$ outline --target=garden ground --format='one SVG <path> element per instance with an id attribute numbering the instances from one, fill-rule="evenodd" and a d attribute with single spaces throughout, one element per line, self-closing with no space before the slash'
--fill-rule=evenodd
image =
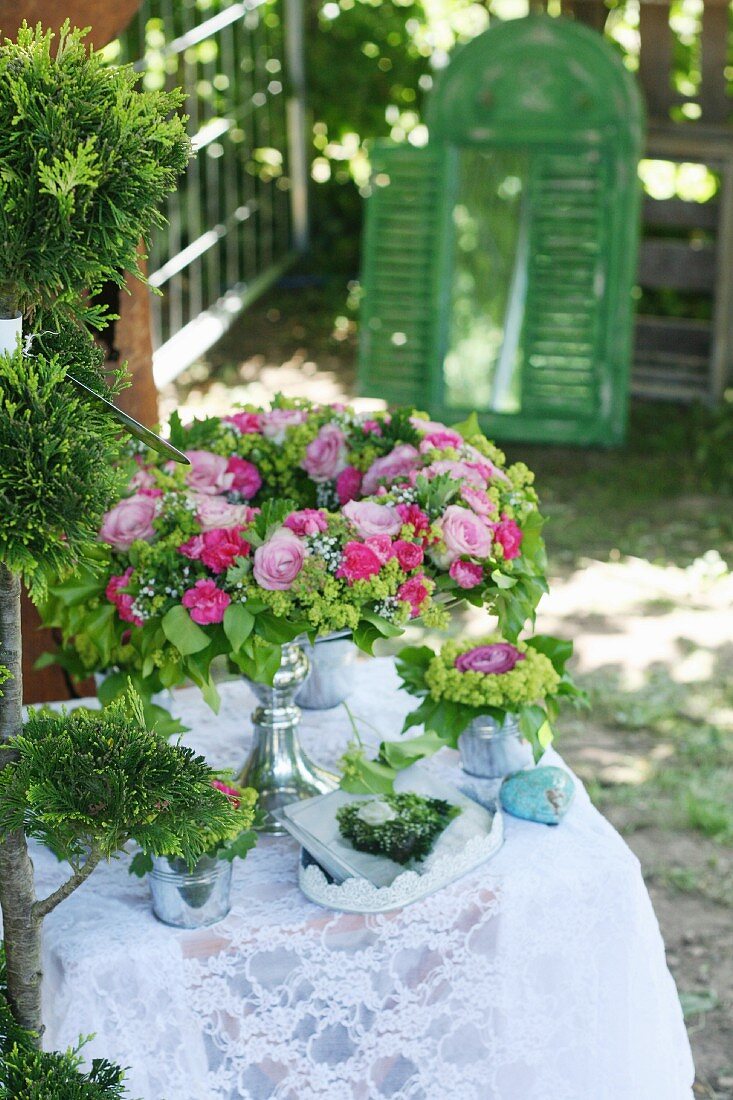
<path id="1" fill-rule="evenodd" d="M 733 1100 L 733 577 L 733 517 L 730 488 L 723 483 L 731 462 L 728 421 L 712 420 L 695 410 L 648 404 L 633 408 L 627 448 L 611 452 L 530 446 L 508 448 L 510 457 L 524 459 L 535 471 L 546 515 L 552 593 L 543 600 L 538 626 L 575 639 L 577 675 L 592 697 L 592 710 L 562 718 L 558 747 L 585 782 L 596 804 L 621 832 L 640 860 L 662 929 L 686 1017 L 697 1068 L 696 1096 L 713 1100 Z M 164 417 L 179 402 L 191 416 L 224 411 L 234 402 L 266 402 L 276 391 L 328 401 L 352 396 L 355 389 L 355 320 L 339 285 L 276 287 L 247 313 L 203 362 L 191 368 L 162 397 Z M 461 624 L 468 631 L 481 630 L 474 615 Z"/>

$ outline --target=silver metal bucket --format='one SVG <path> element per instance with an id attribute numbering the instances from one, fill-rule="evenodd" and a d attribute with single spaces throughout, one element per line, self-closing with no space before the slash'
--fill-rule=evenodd
<path id="1" fill-rule="evenodd" d="M 224 918 L 230 910 L 230 894 L 232 870 L 231 862 L 204 855 L 190 872 L 184 860 L 174 857 L 155 857 L 153 869 L 148 876 L 152 899 L 153 912 L 160 921 L 172 926 L 191 929 L 207 926 Z"/>
<path id="2" fill-rule="evenodd" d="M 532 746 L 521 736 L 517 716 L 508 715 L 501 727 L 491 716 L 481 716 L 473 720 L 467 728 L 459 737 L 458 742 L 461 758 L 461 766 L 466 773 L 483 778 L 501 778 L 515 773 L 533 764 Z"/>

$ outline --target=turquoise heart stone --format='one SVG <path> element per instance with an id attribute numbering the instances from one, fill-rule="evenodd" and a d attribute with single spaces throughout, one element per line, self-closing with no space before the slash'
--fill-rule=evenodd
<path id="1" fill-rule="evenodd" d="M 569 808 L 574 796 L 575 785 L 570 775 L 561 768 L 553 766 L 540 766 L 532 769 L 521 771 L 505 779 L 500 790 L 500 799 L 503 809 L 514 816 L 527 820 L 552 825 L 558 824 Z"/>

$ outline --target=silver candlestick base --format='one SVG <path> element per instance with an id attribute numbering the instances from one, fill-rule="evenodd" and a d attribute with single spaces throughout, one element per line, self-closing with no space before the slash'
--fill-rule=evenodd
<path id="1" fill-rule="evenodd" d="M 273 811 L 295 801 L 325 793 L 337 787 L 339 778 L 310 760 L 301 747 L 298 736 L 301 711 L 293 699 L 308 675 L 308 659 L 299 644 L 289 643 L 282 646 L 282 659 L 272 685 L 247 680 L 261 704 L 252 713 L 253 733 L 253 747 L 236 781 L 241 785 L 252 787 L 258 791 L 260 808 L 266 815 L 261 831 L 273 834 L 282 834 L 286 831 L 273 816 Z"/>

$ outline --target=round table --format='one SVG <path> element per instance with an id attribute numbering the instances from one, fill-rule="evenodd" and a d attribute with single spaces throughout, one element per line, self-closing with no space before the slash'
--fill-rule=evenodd
<path id="1" fill-rule="evenodd" d="M 163 926 L 152 917 L 146 883 L 127 875 L 127 856 L 104 867 L 48 918 L 44 931 L 46 1048 L 75 1045 L 79 1034 L 96 1034 L 84 1053 L 129 1065 L 129 1093 L 146 1100 L 384 1100 L 690 1100 L 694 1072 L 676 990 L 666 966 L 663 944 L 636 857 L 592 805 L 579 782 L 574 804 L 558 828 L 506 818 L 506 841 L 497 856 L 442 891 L 398 912 L 365 916 L 328 911 L 305 900 L 297 885 L 298 849 L 288 837 L 264 837 L 244 863 L 234 863 L 233 908 L 226 920 L 204 930 L 182 931 Z M 223 685 L 221 713 L 213 716 L 194 688 L 176 692 L 175 709 L 191 729 L 184 739 L 217 766 L 240 767 L 246 751 L 254 698 L 242 682 Z M 387 737 L 396 736 L 412 700 L 399 691 L 391 659 L 356 662 L 350 707 Z M 304 712 L 303 743 L 315 759 L 332 766 L 350 737 L 345 712 Z M 33 848 L 41 890 L 54 886 L 66 873 L 45 850 Z M 454 770 L 457 754 L 443 749 L 432 766 Z M 546 761 L 565 766 L 551 749 Z"/>

